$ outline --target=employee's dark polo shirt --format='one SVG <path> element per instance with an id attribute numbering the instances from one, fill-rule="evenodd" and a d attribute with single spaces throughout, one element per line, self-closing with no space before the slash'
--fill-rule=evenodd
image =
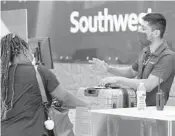
<path id="1" fill-rule="evenodd" d="M 169 93 L 172 85 L 175 73 L 175 52 L 172 51 L 167 44 L 167 43 L 165 40 L 158 48 L 154 53 L 150 53 L 150 48 L 148 47 L 144 48 L 140 54 L 138 59 L 132 66 L 133 70 L 137 71 L 138 73 L 137 79 L 147 79 L 149 76 L 151 74 L 157 77 L 159 77 L 164 80 L 163 81 L 160 86 L 160 88 L 164 93 L 165 103 L 165 105 L 169 97 Z M 146 102 L 147 106 L 155 106 L 156 104 L 156 94 L 158 90 L 158 87 L 157 87 L 150 92 L 147 92 Z"/>

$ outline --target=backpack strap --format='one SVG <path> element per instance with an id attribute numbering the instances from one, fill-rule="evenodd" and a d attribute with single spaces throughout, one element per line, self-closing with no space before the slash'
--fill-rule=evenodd
<path id="1" fill-rule="evenodd" d="M 44 105 L 47 104 L 48 104 L 48 102 L 45 89 L 43 83 L 40 73 L 38 71 L 38 65 L 34 65 L 35 73 L 36 73 L 36 77 L 38 84 L 40 92 L 42 97 L 42 101 Z"/>

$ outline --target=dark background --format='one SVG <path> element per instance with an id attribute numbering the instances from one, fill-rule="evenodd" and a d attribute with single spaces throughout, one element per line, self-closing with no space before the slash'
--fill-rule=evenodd
<path id="1" fill-rule="evenodd" d="M 171 46 L 175 48 L 174 42 L 175 42 L 174 34 L 175 14 L 175 2 L 147 1 L 138 1 L 134 2 L 116 1 L 118 2 L 112 1 L 108 2 L 103 1 L 99 2 L 91 1 L 84 2 L 68 1 L 39 1 L 32 1 L 22 2 L 8 1 L 5 3 L 1 1 L 1 10 L 27 9 L 28 19 L 28 34 L 29 38 L 42 37 L 50 37 L 53 56 L 54 61 L 60 61 L 60 56 L 63 56 L 61 61 L 70 62 L 84 62 L 87 58 L 87 56 L 92 57 L 97 57 L 105 60 L 111 63 L 130 64 L 134 62 L 136 58 L 142 47 L 139 44 L 137 40 L 136 32 L 133 32 L 128 29 L 124 32 L 120 32 L 92 33 L 88 32 L 84 34 L 80 32 L 76 33 L 77 34 L 70 33 L 71 22 L 70 21 L 70 16 L 73 11 L 79 11 L 81 16 L 97 15 L 99 10 L 103 12 L 104 8 L 108 8 L 109 14 L 115 15 L 122 14 L 127 14 L 136 13 L 137 15 L 142 12 L 147 12 L 147 8 L 152 8 L 152 12 L 159 12 L 164 14 L 167 19 L 167 28 L 166 32 L 165 37 L 171 44 Z M 114 60 L 118 56 L 118 61 Z M 66 56 L 69 56 L 69 59 L 66 59 Z M 108 58 L 111 57 L 111 60 Z"/>

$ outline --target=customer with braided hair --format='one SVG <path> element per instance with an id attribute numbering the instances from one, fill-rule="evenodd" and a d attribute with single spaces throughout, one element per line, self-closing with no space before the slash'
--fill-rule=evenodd
<path id="1" fill-rule="evenodd" d="M 2 127 L 1 132 L 2 136 L 49 136 L 48 132 L 44 126 L 44 122 L 46 119 L 46 117 L 42 103 L 42 99 L 38 85 L 35 72 L 34 67 L 32 63 L 34 57 L 30 51 L 30 49 L 25 41 L 18 36 L 10 33 L 5 36 L 1 38 L 1 74 L 2 72 L 1 81 L 1 91 L 2 95 L 1 100 L 2 104 L 1 108 L 1 123 Z M 55 75 L 43 66 L 38 66 L 38 70 L 41 75 L 48 98 L 54 97 L 61 101 L 69 107 L 75 108 L 77 106 L 87 106 L 87 104 L 78 99 L 71 94 L 67 91 L 63 89 L 63 88 L 57 79 Z"/>
<path id="2" fill-rule="evenodd" d="M 2 92 L 4 91 L 4 98 L 2 98 L 2 103 L 3 109 L 2 107 L 2 112 L 1 117 L 2 115 L 2 121 L 6 116 L 7 110 L 6 99 L 7 101 L 8 85 L 9 85 L 8 81 L 8 77 L 10 64 L 15 63 L 13 59 L 13 58 L 18 56 L 20 53 L 20 51 L 24 51 L 23 52 L 26 57 L 23 58 L 27 60 L 25 61 L 30 61 L 26 58 L 33 60 L 32 59 L 31 53 L 29 53 L 27 43 L 19 37 L 15 37 L 15 35 L 11 34 L 9 34 L 2 39 L 1 44 L 2 45 L 1 48 L 1 68 L 2 76 L 1 78 Z M 13 105 L 14 95 L 14 84 L 12 83 L 12 94 L 10 102 L 10 106 L 8 110 L 12 110 L 11 109 Z M 14 75 L 18 62 L 14 67 L 13 75 Z M 14 82 L 14 78 L 13 80 L 12 82 Z"/>

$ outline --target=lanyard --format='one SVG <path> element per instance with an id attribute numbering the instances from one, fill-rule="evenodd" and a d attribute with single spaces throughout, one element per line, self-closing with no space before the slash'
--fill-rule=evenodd
<path id="1" fill-rule="evenodd" d="M 145 67 L 151 59 L 151 57 L 150 57 L 146 60 L 148 61 L 144 61 L 143 64 Z"/>
<path id="2" fill-rule="evenodd" d="M 146 61 L 144 60 L 142 64 L 143 65 L 142 70 L 141 77 L 142 77 L 146 66 L 148 63 L 152 58 L 150 55 L 149 57 Z"/>

